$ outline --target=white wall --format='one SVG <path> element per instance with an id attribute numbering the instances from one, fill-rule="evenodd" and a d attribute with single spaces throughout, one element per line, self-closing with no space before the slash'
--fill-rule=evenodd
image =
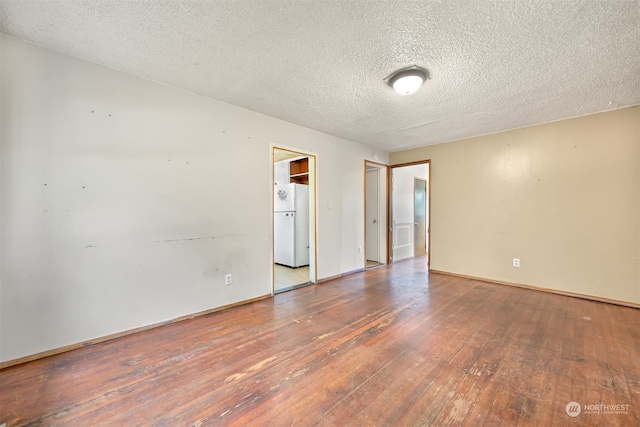
<path id="1" fill-rule="evenodd" d="M 364 267 L 356 248 L 363 243 L 364 218 L 362 161 L 375 155 L 386 163 L 389 154 L 243 109 L 66 56 L 3 36 L 1 50 L 1 215 L 0 362 L 269 294 L 272 259 L 271 145 L 297 147 L 317 154 L 319 279 Z M 233 286 L 224 286 L 223 275 L 233 273 Z"/>
<path id="2" fill-rule="evenodd" d="M 414 256 L 414 243 L 415 239 L 414 234 L 414 178 L 428 179 L 428 164 L 420 164 L 408 166 L 392 168 L 392 215 L 393 231 L 392 235 L 393 241 L 393 260 L 397 261 Z"/>

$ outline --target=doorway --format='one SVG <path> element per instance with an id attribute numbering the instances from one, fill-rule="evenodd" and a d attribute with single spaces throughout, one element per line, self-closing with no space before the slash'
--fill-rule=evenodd
<path id="1" fill-rule="evenodd" d="M 387 217 L 387 166 L 373 162 L 365 161 L 365 268 L 372 268 L 385 265 L 388 257 L 387 252 L 387 235 L 386 231 Z"/>
<path id="2" fill-rule="evenodd" d="M 273 275 L 272 286 L 273 294 L 316 283 L 316 277 L 315 169 L 316 157 L 311 154 L 285 148 L 273 147 L 272 159 L 273 163 Z"/>
<path id="3" fill-rule="evenodd" d="M 430 265 L 429 233 L 430 229 L 430 160 L 410 164 L 396 165 L 390 167 L 390 225 L 389 230 L 390 234 L 389 243 L 390 262 L 395 262 L 419 256 L 426 256 L 427 265 Z"/>

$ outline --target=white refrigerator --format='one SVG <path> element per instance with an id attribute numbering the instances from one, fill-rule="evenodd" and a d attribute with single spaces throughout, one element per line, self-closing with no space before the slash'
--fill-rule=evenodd
<path id="1" fill-rule="evenodd" d="M 291 183 L 283 185 L 277 185 L 274 189 L 274 259 L 275 263 L 295 268 L 309 265 L 309 193 L 307 185 Z"/>

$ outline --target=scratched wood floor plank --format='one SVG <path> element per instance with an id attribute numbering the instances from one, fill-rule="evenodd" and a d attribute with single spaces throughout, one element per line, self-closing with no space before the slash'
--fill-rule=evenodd
<path id="1" fill-rule="evenodd" d="M 95 345 L 0 371 L 0 422 L 8 426 L 59 425 L 325 426 L 416 426 L 420 425 L 617 426 L 640 425 L 640 310 L 471 280 L 427 273 L 424 257 L 366 271 L 320 285 L 293 290 L 269 299 Z M 629 404 L 629 414 L 584 414 L 572 419 L 564 411 L 570 400 L 586 404 Z"/>

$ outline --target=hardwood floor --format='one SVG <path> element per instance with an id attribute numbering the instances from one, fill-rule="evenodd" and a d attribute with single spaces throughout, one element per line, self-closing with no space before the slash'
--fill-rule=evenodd
<path id="1" fill-rule="evenodd" d="M 640 417 L 640 310 L 517 288 L 440 275 L 427 276 L 424 257 L 280 294 L 270 299 L 133 335 L 0 371 L 0 425 L 38 425 L 297 426 L 586 426 L 638 426 Z M 587 410 L 584 405 L 620 405 L 627 413 Z M 573 400 L 581 405 L 581 415 L 569 418 L 565 407 Z"/>

